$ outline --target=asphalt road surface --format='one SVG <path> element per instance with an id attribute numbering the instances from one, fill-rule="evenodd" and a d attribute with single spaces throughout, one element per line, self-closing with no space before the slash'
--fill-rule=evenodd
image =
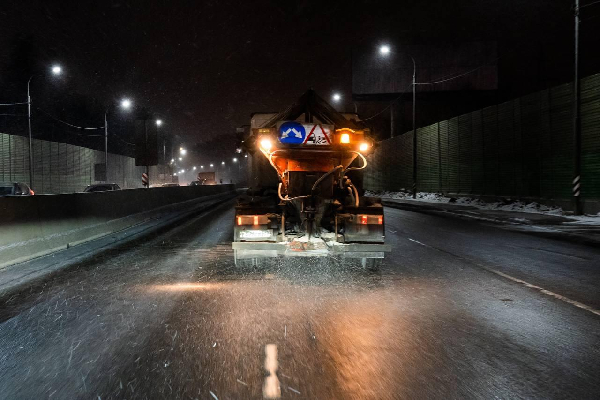
<path id="1" fill-rule="evenodd" d="M 479 223 L 386 208 L 387 241 L 394 247 L 379 270 L 371 271 L 335 260 L 288 259 L 252 269 L 235 269 L 231 248 L 233 204 L 228 202 L 152 240 L 115 249 L 36 284 L 0 302 L 0 399 L 260 399 L 271 391 L 285 399 L 566 399 L 588 399 L 600 397 L 600 250 L 499 229 Z"/>

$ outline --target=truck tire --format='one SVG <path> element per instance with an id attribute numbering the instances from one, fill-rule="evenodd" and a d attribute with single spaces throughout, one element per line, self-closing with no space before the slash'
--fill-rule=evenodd
<path id="1" fill-rule="evenodd" d="M 383 262 L 383 258 L 362 258 L 362 265 L 365 270 L 372 271 L 377 271 L 380 269 Z"/>

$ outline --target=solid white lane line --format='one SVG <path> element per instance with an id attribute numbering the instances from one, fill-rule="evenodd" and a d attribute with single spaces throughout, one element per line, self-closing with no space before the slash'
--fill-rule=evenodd
<path id="1" fill-rule="evenodd" d="M 600 316 L 600 310 L 597 310 L 587 305 L 571 299 L 562 295 L 558 294 L 543 288 L 536 285 L 531 284 L 525 281 L 511 276 L 505 273 L 492 269 L 486 267 L 480 266 L 482 268 L 490 272 L 510 280 L 521 284 L 527 287 L 538 291 L 544 294 L 555 298 L 562 301 L 570 304 L 599 316 Z"/>
<path id="2" fill-rule="evenodd" d="M 276 374 L 278 368 L 277 351 L 277 346 L 274 344 L 267 344 L 265 347 L 265 360 L 264 367 L 268 374 L 265 379 L 263 386 L 263 399 L 279 399 L 281 395 L 280 383 Z"/>
<path id="3" fill-rule="evenodd" d="M 554 292 L 550 291 L 539 286 L 535 285 L 502 272 L 492 269 L 468 259 L 454 254 L 445 250 L 430 246 L 408 237 L 407 239 L 420 245 L 434 249 L 444 253 L 452 255 L 460 259 L 468 261 L 482 269 L 530 288 L 538 291 L 546 295 L 550 296 L 567 303 L 592 313 L 596 315 L 600 316 L 600 311 L 592 307 Z"/>

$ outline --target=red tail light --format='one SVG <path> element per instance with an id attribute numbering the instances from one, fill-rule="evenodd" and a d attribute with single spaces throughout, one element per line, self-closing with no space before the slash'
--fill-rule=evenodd
<path id="1" fill-rule="evenodd" d="M 368 216 L 366 215 L 361 215 L 360 218 L 360 223 L 362 224 L 366 224 L 364 225 L 368 224 Z"/>
<path id="2" fill-rule="evenodd" d="M 257 226 L 264 225 L 268 225 L 270 221 L 268 215 L 238 215 L 236 218 L 236 222 L 238 226 L 252 225 Z"/>
<path id="3" fill-rule="evenodd" d="M 379 216 L 378 219 L 378 224 L 382 225 L 383 223 L 383 216 Z"/>

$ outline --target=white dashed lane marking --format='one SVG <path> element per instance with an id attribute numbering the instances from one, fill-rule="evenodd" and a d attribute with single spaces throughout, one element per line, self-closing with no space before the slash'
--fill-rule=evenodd
<path id="1" fill-rule="evenodd" d="M 281 395 L 280 383 L 276 374 L 278 368 L 277 351 L 277 346 L 274 344 L 267 344 L 265 347 L 265 362 L 264 367 L 268 374 L 265 378 L 263 386 L 263 399 L 279 399 Z"/>

